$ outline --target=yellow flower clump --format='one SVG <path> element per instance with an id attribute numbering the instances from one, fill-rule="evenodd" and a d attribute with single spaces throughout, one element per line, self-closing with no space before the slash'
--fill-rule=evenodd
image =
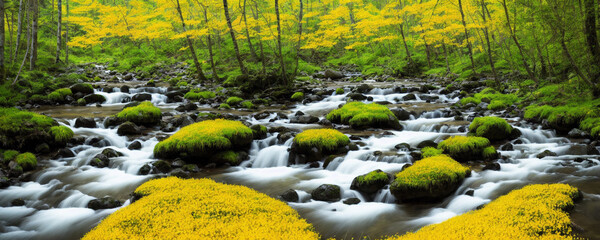
<path id="1" fill-rule="evenodd" d="M 579 190 L 566 184 L 540 184 L 527 186 L 521 189 L 512 191 L 508 194 L 497 199 L 487 205 L 482 209 L 473 211 L 450 219 L 442 223 L 427 226 L 414 233 L 409 233 L 400 237 L 396 236 L 387 239 L 391 240 L 428 239 L 517 239 L 573 239 L 569 216 L 565 211 L 575 206 L 573 200 L 580 196 Z"/>
<path id="2" fill-rule="evenodd" d="M 101 239 L 303 239 L 319 239 L 319 235 L 314 231 L 312 225 L 299 217 L 298 213 L 284 203 L 249 188 L 240 186 L 221 184 L 208 179 L 196 179 L 184 180 L 172 177 L 149 181 L 141 186 L 136 190 L 136 194 L 147 195 L 132 204 L 112 214 L 104 220 L 95 228 L 84 236 L 84 240 Z"/>
<path id="3" fill-rule="evenodd" d="M 446 155 L 439 155 L 420 160 L 414 163 L 414 165 L 407 168 L 403 171 L 399 172 L 396 176 L 394 187 L 398 187 L 404 189 L 429 189 L 442 184 L 450 182 L 453 183 L 457 183 L 463 180 L 471 170 L 467 167 L 465 167 L 448 156 Z"/>
<path id="4" fill-rule="evenodd" d="M 296 136 L 293 141 L 301 147 L 306 148 L 316 147 L 321 150 L 325 150 L 332 151 L 338 148 L 349 144 L 350 142 L 349 137 L 342 133 L 336 130 L 332 129 L 309 129 L 311 130 L 306 130 Z"/>

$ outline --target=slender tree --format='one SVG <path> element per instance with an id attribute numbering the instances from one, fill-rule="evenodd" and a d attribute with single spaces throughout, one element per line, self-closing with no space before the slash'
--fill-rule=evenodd
<path id="1" fill-rule="evenodd" d="M 591 80 L 597 83 L 600 76 L 600 45 L 598 42 L 596 16 L 597 7 L 594 0 L 584 0 L 585 10 L 585 24 L 584 29 L 588 50 L 591 55 L 593 60 L 591 66 L 592 70 L 591 71 Z"/>
<path id="2" fill-rule="evenodd" d="M 299 0 L 299 5 L 300 3 L 299 10 L 299 14 L 298 19 L 299 23 L 298 32 L 298 38 L 296 46 L 296 63 L 294 71 L 294 76 L 296 76 L 298 71 L 299 66 L 300 52 L 302 39 L 303 27 L 303 12 L 304 8 L 303 4 L 303 0 Z"/>
<path id="3" fill-rule="evenodd" d="M 0 21 L 0 82 L 4 82 L 5 78 L 5 57 L 4 53 L 5 47 L 5 23 L 4 19 L 5 11 L 5 4 L 4 0 L 0 0 L 0 16 L 2 17 L 2 21 Z"/>
<path id="4" fill-rule="evenodd" d="M 15 61 L 18 56 L 18 52 L 19 50 L 22 32 L 23 28 L 22 27 L 24 10 L 23 12 L 23 0 L 20 0 L 19 3 L 19 7 L 17 19 L 17 37 L 15 43 L 15 48 L 13 56 L 13 62 Z"/>
<path id="5" fill-rule="evenodd" d="M 464 29 L 466 41 L 467 41 L 467 44 L 469 55 L 471 62 L 473 74 L 476 74 L 475 61 L 474 63 L 473 54 L 472 45 L 470 40 L 469 33 L 465 19 L 465 15 L 463 9 L 462 0 L 458 0 L 460 13 L 461 14 L 462 24 Z"/>
<path id="6" fill-rule="evenodd" d="M 30 45 L 31 43 L 30 65 L 30 70 L 32 70 L 36 68 L 36 64 L 38 56 L 38 23 L 39 11 L 38 0 L 30 0 L 31 2 L 31 12 L 32 16 L 31 21 L 32 19 L 31 34 L 31 40 Z"/>
<path id="7" fill-rule="evenodd" d="M 493 58 L 492 53 L 492 49 L 491 47 L 489 34 L 487 24 L 486 9 L 486 5 L 485 0 L 481 0 L 481 4 L 482 16 L 484 26 L 483 30 L 486 42 L 487 47 L 488 59 L 494 78 L 495 79 L 497 84 L 500 84 L 500 81 L 497 75 Z"/>
<path id="8" fill-rule="evenodd" d="M 252 59 L 257 60 L 258 60 L 258 57 L 255 52 L 254 46 L 253 46 L 249 31 L 247 20 L 246 7 L 247 0 L 245 0 L 243 1 L 242 12 L 242 16 L 244 21 L 245 27 L 245 31 L 246 37 L 251 55 Z"/>
<path id="9" fill-rule="evenodd" d="M 275 8 L 277 23 L 277 40 L 279 57 L 281 68 L 281 76 L 284 84 L 288 84 L 287 79 L 285 65 L 282 52 L 281 33 L 280 15 L 279 8 L 279 0 L 275 0 Z"/>
<path id="10" fill-rule="evenodd" d="M 227 0 L 223 0 L 224 13 L 225 15 L 230 34 L 233 43 L 236 56 L 240 69 L 243 74 L 248 75 L 247 69 L 245 67 L 242 60 L 239 49 L 236 39 L 231 20 L 228 7 L 228 3 Z"/>
<path id="11" fill-rule="evenodd" d="M 66 1 L 66 14 L 67 20 L 65 23 L 65 63 L 68 67 L 69 61 L 69 49 L 68 45 L 69 37 L 69 24 L 68 26 L 69 20 L 69 4 L 68 0 L 64 0 Z"/>
<path id="12" fill-rule="evenodd" d="M 518 49 L 521 56 L 523 65 L 527 72 L 530 78 L 536 82 L 536 84 L 539 84 L 539 80 L 528 64 L 523 49 L 516 36 L 512 26 L 511 25 L 510 17 L 508 12 L 508 8 L 506 2 L 506 0 L 502 0 L 504 1 L 502 3 L 506 19 L 506 24 L 510 35 Z"/>
<path id="13" fill-rule="evenodd" d="M 202 81 L 206 81 L 207 79 L 204 74 L 202 70 L 202 68 L 198 60 L 194 46 L 192 41 L 189 35 L 186 32 L 186 41 L 190 50 L 196 69 L 198 77 L 198 79 Z M 181 9 L 179 0 L 176 0 L 177 7 L 177 11 L 181 22 L 183 31 L 187 32 L 185 21 L 183 17 Z"/>
<path id="14" fill-rule="evenodd" d="M 62 21 L 62 0 L 57 0 L 57 8 L 58 6 L 57 13 L 57 48 L 55 60 L 55 63 L 58 63 L 60 60 L 60 56 L 61 42 L 61 35 L 62 31 L 61 27 Z"/>

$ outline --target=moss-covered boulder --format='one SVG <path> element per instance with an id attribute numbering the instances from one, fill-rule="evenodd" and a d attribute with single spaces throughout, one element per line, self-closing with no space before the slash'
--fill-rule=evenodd
<path id="1" fill-rule="evenodd" d="M 347 147 L 350 142 L 349 137 L 339 131 L 332 129 L 310 129 L 296 135 L 293 141 L 290 153 L 290 161 L 299 160 L 302 162 L 311 162 L 318 161 L 331 154 L 343 153 L 348 151 Z"/>
<path id="2" fill-rule="evenodd" d="M 218 183 L 208 179 L 194 179 L 184 180 L 172 177 L 148 181 L 136 189 L 134 195 L 142 198 L 117 211 L 106 218 L 96 227 L 84 236 L 83 240 L 118 239 L 139 239 L 143 238 L 156 239 L 265 239 L 316 240 L 320 238 L 311 225 L 299 217 L 298 213 L 283 202 L 272 198 L 264 194 L 243 186 L 230 185 Z"/>
<path id="3" fill-rule="evenodd" d="M 443 154 L 443 150 L 432 147 L 426 147 L 421 149 L 421 154 L 422 158 L 434 157 L 435 156 L 441 155 Z"/>
<path id="4" fill-rule="evenodd" d="M 71 96 L 73 95 L 72 91 L 68 88 L 62 88 L 54 91 L 48 95 L 48 99 L 52 101 L 62 103 L 60 102 L 65 102 L 67 96 Z"/>
<path id="5" fill-rule="evenodd" d="M 74 132 L 68 127 L 64 126 L 54 126 L 50 128 L 50 134 L 54 137 L 55 143 L 59 144 L 62 146 L 66 145 L 67 142 L 74 136 Z"/>
<path id="6" fill-rule="evenodd" d="M 363 193 L 370 194 L 375 193 L 381 189 L 390 182 L 390 178 L 388 174 L 378 169 L 363 175 L 358 176 L 354 178 L 351 184 L 351 189 L 359 191 Z"/>
<path id="7" fill-rule="evenodd" d="M 78 93 L 82 93 L 83 95 L 92 94 L 94 93 L 94 89 L 91 84 L 83 83 L 79 83 L 70 87 L 71 92 L 74 94 Z"/>
<path id="8" fill-rule="evenodd" d="M 415 162 L 413 165 L 398 173 L 390 188 L 391 193 L 401 202 L 418 201 L 436 201 L 444 198 L 454 193 L 464 179 L 470 175 L 470 169 L 462 165 L 446 155 L 438 155 L 438 156 L 426 158 Z"/>
<path id="9" fill-rule="evenodd" d="M 157 144 L 154 149 L 154 155 L 159 158 L 174 159 L 179 157 L 188 159 L 191 158 L 202 160 L 216 153 L 230 150 L 243 149 L 248 148 L 253 139 L 253 131 L 248 127 L 238 121 L 234 121 L 219 119 L 214 120 L 209 120 L 192 124 L 182 128 L 177 132 L 165 140 Z"/>
<path id="10" fill-rule="evenodd" d="M 150 102 L 143 102 L 138 105 L 133 107 L 128 107 L 119 112 L 116 116 L 119 120 L 124 122 L 127 121 L 132 122 L 138 125 L 142 125 L 151 126 L 155 125 L 159 123 L 162 117 L 160 109 L 156 107 Z"/>
<path id="11" fill-rule="evenodd" d="M 346 104 L 340 108 L 332 111 L 327 115 L 327 119 L 333 123 L 350 125 L 352 128 L 359 129 L 371 127 L 401 130 L 402 127 L 393 112 L 389 110 L 386 106 L 380 105 L 375 103 L 367 104 L 360 102 L 352 102 Z"/>
<path id="12" fill-rule="evenodd" d="M 497 117 L 477 117 L 472 122 L 469 127 L 469 134 L 475 136 L 484 137 L 492 141 L 506 140 L 507 139 L 513 138 L 513 127 L 504 119 Z"/>
<path id="13" fill-rule="evenodd" d="M 293 101 L 302 101 L 304 98 L 304 93 L 302 92 L 295 92 L 291 97 L 290 99 Z"/>
<path id="14" fill-rule="evenodd" d="M 39 144 L 46 143 L 51 145 L 55 142 L 55 138 L 51 133 L 51 128 L 58 125 L 56 121 L 49 117 L 42 115 L 26 111 L 22 111 L 14 108 L 0 108 L 0 148 L 9 149 L 14 149 L 23 151 L 34 150 Z"/>
<path id="15" fill-rule="evenodd" d="M 37 160 L 36 156 L 32 153 L 27 152 L 27 153 L 20 154 L 16 156 L 14 160 L 18 165 L 22 167 L 24 171 L 34 170 L 36 168 L 37 164 Z"/>
<path id="16" fill-rule="evenodd" d="M 87 104 L 96 103 L 101 103 L 99 104 L 106 102 L 106 98 L 102 95 L 98 94 L 91 94 L 83 97 Z"/>
<path id="17" fill-rule="evenodd" d="M 539 184 L 526 186 L 521 189 L 514 190 L 506 195 L 498 198 L 481 209 L 457 216 L 441 223 L 427 226 L 422 228 L 416 232 L 388 238 L 388 240 L 455 239 L 567 239 L 574 239 L 574 227 L 567 212 L 575 206 L 574 202 L 583 197 L 578 189 L 565 184 Z"/>
<path id="18" fill-rule="evenodd" d="M 490 156 L 493 149 L 487 148 L 491 146 L 490 141 L 486 138 L 481 137 L 463 136 L 453 136 L 439 143 L 438 146 L 439 149 L 443 150 L 444 153 L 449 155 L 453 158 L 460 162 L 463 162 L 475 160 L 482 160 L 487 159 L 484 155 L 484 149 L 486 154 L 486 156 Z"/>
<path id="19" fill-rule="evenodd" d="M 245 100 L 239 97 L 229 97 L 226 101 L 225 103 L 230 106 L 236 106 Z"/>
<path id="20" fill-rule="evenodd" d="M 211 99 L 216 97 L 216 95 L 214 92 L 208 91 L 202 91 L 198 89 L 194 89 L 192 90 L 191 90 L 187 93 L 184 96 L 185 99 L 192 100 L 196 101 L 204 99 Z"/>
<path id="21" fill-rule="evenodd" d="M 340 200 L 341 198 L 341 189 L 339 186 L 330 184 L 323 184 L 318 187 L 311 192 L 311 196 L 314 200 L 331 202 L 335 202 Z"/>

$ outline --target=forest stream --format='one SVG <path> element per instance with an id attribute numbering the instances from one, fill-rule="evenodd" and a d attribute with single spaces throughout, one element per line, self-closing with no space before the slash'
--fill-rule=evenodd
<path id="1" fill-rule="evenodd" d="M 239 166 L 222 168 L 203 168 L 191 176 L 195 178 L 210 178 L 223 183 L 244 185 L 273 197 L 277 197 L 291 188 L 299 195 L 299 201 L 287 203 L 312 224 L 323 239 L 333 237 L 344 239 L 367 237 L 373 239 L 417 230 L 424 226 L 440 222 L 478 208 L 511 191 L 530 184 L 545 183 L 566 183 L 580 189 L 584 196 L 571 213 L 571 219 L 583 237 L 600 240 L 600 155 L 588 155 L 588 144 L 580 139 L 571 139 L 518 118 L 508 118 L 509 123 L 522 133 L 521 137 L 496 146 L 503 157 L 499 162 L 499 169 L 480 162 L 470 163 L 472 175 L 465 179 L 454 194 L 437 203 L 424 203 L 398 204 L 387 186 L 373 195 L 366 195 L 350 189 L 352 181 L 356 176 L 379 169 L 389 173 L 398 172 L 413 161 L 411 150 L 400 143 L 408 143 L 412 149 L 427 139 L 438 142 L 450 136 L 466 134 L 467 121 L 456 121 L 449 107 L 460 99 L 453 93 L 442 94 L 439 89 L 418 94 L 414 100 L 402 100 L 409 93 L 398 93 L 394 90 L 398 85 L 419 87 L 426 82 L 415 79 L 392 84 L 367 81 L 373 88 L 365 94 L 369 99 L 362 102 L 388 102 L 390 107 L 401 107 L 417 113 L 401 123 L 403 131 L 379 130 L 357 131 L 341 126 L 335 126 L 358 145 L 359 149 L 318 164 L 288 164 L 289 152 L 293 139 L 279 136 L 283 132 L 269 132 L 266 139 L 252 141 L 248 159 Z M 116 128 L 105 128 L 101 119 L 117 113 L 138 93 L 150 93 L 152 103 L 159 107 L 163 113 L 181 114 L 175 110 L 181 103 L 167 103 L 166 87 L 132 87 L 127 94 L 116 87 L 107 92 L 96 88 L 96 93 L 104 96 L 107 100 L 99 107 L 92 104 L 85 106 L 44 106 L 32 111 L 47 114 L 73 130 L 75 137 L 84 137 L 86 143 L 69 148 L 75 153 L 75 157 L 39 160 L 40 170 L 30 175 L 28 181 L 0 190 L 0 229 L 4 230 L 0 239 L 79 239 L 110 214 L 130 203 L 131 193 L 140 185 L 150 179 L 167 175 L 161 173 L 139 174 L 141 169 L 155 161 L 153 149 L 160 139 L 173 133 L 150 128 L 138 137 L 119 136 Z M 252 124 L 261 124 L 271 129 L 278 127 L 301 130 L 322 127 L 317 124 L 290 123 L 290 119 L 300 112 L 323 119 L 328 112 L 345 103 L 348 95 L 357 84 L 343 82 L 346 94 L 332 94 L 319 101 L 299 103 L 284 110 L 272 109 L 257 120 L 257 112 L 227 110 L 223 112 L 240 116 L 242 120 Z M 334 184 L 341 187 L 342 200 L 335 202 L 311 200 L 310 192 L 322 184 Z M 89 165 L 93 157 L 108 148 L 121 152 L 123 156 L 112 158 L 108 167 L 98 168 Z M 93 210 L 87 207 L 91 200 L 107 196 L 119 200 L 124 205 L 113 209 Z M 96 117 L 96 128 L 75 127 L 75 118 L 82 117 Z M 336 89 L 341 83 L 331 82 L 319 87 Z M 141 149 L 134 150 L 127 148 L 135 141 L 141 142 Z M 536 157 L 546 150 L 554 152 L 558 156 Z M 24 206 L 10 206 L 14 199 L 24 199 Z M 351 198 L 358 198 L 361 202 L 350 205 L 343 202 Z M 215 111 L 208 105 L 200 105 L 199 111 Z M 463 116 L 470 116 L 474 112 L 462 112 Z"/>

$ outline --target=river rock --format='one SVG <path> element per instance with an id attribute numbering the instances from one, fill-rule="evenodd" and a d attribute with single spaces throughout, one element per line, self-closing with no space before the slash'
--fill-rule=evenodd
<path id="1" fill-rule="evenodd" d="M 200 168 L 195 164 L 187 164 L 182 167 L 182 169 L 184 169 L 186 171 L 194 173 L 200 172 Z"/>
<path id="2" fill-rule="evenodd" d="M 25 202 L 22 198 L 18 198 L 11 201 L 11 206 L 15 207 L 24 206 L 25 206 Z"/>
<path id="3" fill-rule="evenodd" d="M 298 193 L 294 190 L 293 189 L 289 189 L 282 194 L 280 196 L 281 199 L 287 202 L 299 202 L 299 197 Z"/>
<path id="4" fill-rule="evenodd" d="M 180 112 L 193 111 L 194 111 L 199 107 L 194 103 L 189 102 L 178 106 L 175 110 Z"/>
<path id="5" fill-rule="evenodd" d="M 152 99 L 152 95 L 148 93 L 140 93 L 138 94 L 137 94 L 132 97 L 132 101 L 137 101 L 141 102 L 146 101 L 150 101 Z"/>
<path id="6" fill-rule="evenodd" d="M 159 171 L 163 173 L 169 173 L 171 170 L 172 169 L 170 164 L 166 161 L 162 160 L 155 161 L 157 162 L 152 163 L 153 167 L 157 169 Z"/>
<path id="7" fill-rule="evenodd" d="M 548 156 L 557 156 L 557 153 L 553 152 L 549 150 L 546 150 L 544 151 L 536 156 L 536 157 L 541 159 Z"/>
<path id="8" fill-rule="evenodd" d="M 122 79 L 125 81 L 131 81 L 133 78 L 133 74 L 129 73 L 125 75 L 125 77 L 124 75 Z"/>
<path id="9" fill-rule="evenodd" d="M 123 156 L 123 154 L 122 153 L 115 150 L 111 148 L 107 148 L 102 151 L 102 154 L 109 158 L 110 160 L 110 158 Z"/>
<path id="10" fill-rule="evenodd" d="M 58 150 L 58 151 L 54 157 L 54 159 L 64 158 L 68 158 L 76 156 L 75 155 L 72 150 L 71 150 L 68 148 L 62 148 Z"/>
<path id="11" fill-rule="evenodd" d="M 339 186 L 330 184 L 323 184 L 317 188 L 312 191 L 311 195 L 314 200 L 331 202 L 335 202 L 340 200 L 341 198 L 341 191 Z"/>
<path id="12" fill-rule="evenodd" d="M 505 151 L 513 151 L 514 149 L 514 148 L 513 144 L 509 143 L 505 144 L 500 147 L 500 150 Z"/>
<path id="13" fill-rule="evenodd" d="M 130 91 L 130 87 L 126 85 L 124 85 L 120 87 L 120 91 L 123 93 L 129 93 Z"/>
<path id="14" fill-rule="evenodd" d="M 356 198 L 349 198 L 344 200 L 343 199 L 343 203 L 347 205 L 355 205 L 360 203 L 361 201 L 360 199 Z"/>
<path id="15" fill-rule="evenodd" d="M 92 118 L 90 118 L 78 117 L 75 122 L 75 128 L 96 128 L 96 123 L 94 119 Z"/>
<path id="16" fill-rule="evenodd" d="M 435 141 L 430 140 L 427 140 L 423 141 L 417 145 L 417 148 L 422 149 L 420 148 L 430 147 L 437 148 L 437 145 L 439 145 L 434 142 Z"/>
<path id="17" fill-rule="evenodd" d="M 360 93 L 349 93 L 347 96 L 349 99 L 358 101 L 362 101 L 368 98 L 364 95 Z"/>
<path id="18" fill-rule="evenodd" d="M 416 100 L 416 95 L 412 93 L 405 95 L 403 98 L 404 101 L 407 101 Z"/>
<path id="19" fill-rule="evenodd" d="M 363 193 L 370 194 L 371 194 L 375 193 L 381 189 L 386 185 L 389 183 L 389 176 L 385 179 L 369 181 L 362 181 L 364 182 L 359 181 L 360 176 L 361 177 L 365 177 L 372 173 L 370 173 L 355 177 L 352 182 L 350 188 L 353 190 L 357 190 Z M 384 173 L 379 169 L 376 170 L 372 172 L 380 173 Z"/>
<path id="20" fill-rule="evenodd" d="M 133 142 L 128 146 L 129 151 L 130 150 L 138 150 L 142 148 L 141 142 L 137 140 Z"/>
<path id="21" fill-rule="evenodd" d="M 93 94 L 93 88 L 88 88 L 90 87 L 86 84 L 78 83 L 80 84 L 76 84 L 70 87 L 70 91 L 71 90 L 73 94 L 80 93 L 84 94 L 82 95 Z"/>
<path id="22" fill-rule="evenodd" d="M 584 131 L 581 130 L 576 128 L 572 128 L 568 133 L 568 136 L 571 138 L 589 138 L 590 136 L 589 134 Z"/>
<path id="23" fill-rule="evenodd" d="M 138 171 L 138 175 L 147 175 L 152 171 L 152 167 L 148 164 L 146 164 L 142 166 Z"/>
<path id="24" fill-rule="evenodd" d="M 112 198 L 110 197 L 103 197 L 105 198 L 95 199 L 91 200 L 88 204 L 87 207 L 94 210 L 106 209 L 110 209 L 119 207 L 122 205 L 120 201 Z"/>
<path id="25" fill-rule="evenodd" d="M 104 168 L 109 166 L 110 162 L 109 158 L 105 155 L 103 154 L 98 154 L 90 161 L 89 165 L 99 168 Z"/>
<path id="26" fill-rule="evenodd" d="M 362 93 L 366 93 L 368 92 L 373 88 L 367 84 L 362 84 L 360 85 L 359 85 L 356 89 L 357 92 Z"/>
<path id="27" fill-rule="evenodd" d="M 119 126 L 117 130 L 117 134 L 121 136 L 134 135 L 140 134 L 140 130 L 138 126 L 135 124 L 131 122 L 125 122 Z"/>
<path id="28" fill-rule="evenodd" d="M 396 109 L 391 109 L 391 110 L 398 119 L 398 120 L 403 121 L 409 120 L 411 115 L 411 113 L 401 108 L 394 108 Z"/>
<path id="29" fill-rule="evenodd" d="M 169 174 L 169 176 L 172 176 L 184 179 L 189 179 L 190 177 L 190 173 L 180 168 L 179 168 L 172 170 Z"/>
<path id="30" fill-rule="evenodd" d="M 345 75 L 338 71 L 327 69 L 324 73 L 324 77 L 332 80 L 336 80 L 341 79 L 345 77 Z"/>
<path id="31" fill-rule="evenodd" d="M 98 94 L 91 94 L 83 97 L 87 104 L 96 103 L 104 103 L 106 100 L 107 99 L 103 96 Z"/>
<path id="32" fill-rule="evenodd" d="M 295 116 L 290 119 L 290 123 L 309 124 L 317 123 L 319 120 L 319 118 L 314 116 L 308 115 L 304 115 L 300 116 Z"/>
<path id="33" fill-rule="evenodd" d="M 481 169 L 484 171 L 486 170 L 499 171 L 501 170 L 501 167 L 499 163 L 488 163 Z"/>

